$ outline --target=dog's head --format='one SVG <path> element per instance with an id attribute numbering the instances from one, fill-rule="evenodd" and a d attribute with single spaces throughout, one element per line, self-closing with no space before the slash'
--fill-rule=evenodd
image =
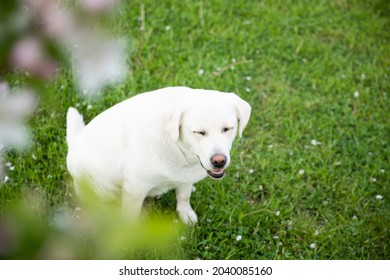
<path id="1" fill-rule="evenodd" d="M 181 98 L 179 102 L 175 103 L 169 114 L 166 130 L 172 140 L 179 143 L 188 151 L 198 158 L 201 166 L 206 170 L 208 175 L 214 179 L 219 179 L 223 177 L 225 173 L 225 168 L 230 164 L 230 150 L 237 133 L 240 137 L 249 120 L 251 109 L 249 104 L 233 93 L 224 93 L 216 91 L 195 90 Z"/>

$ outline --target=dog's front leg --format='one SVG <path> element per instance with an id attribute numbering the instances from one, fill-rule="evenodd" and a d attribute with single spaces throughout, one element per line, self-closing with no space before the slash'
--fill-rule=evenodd
<path id="1" fill-rule="evenodd" d="M 180 218 L 184 223 L 188 225 L 192 225 L 196 223 L 198 219 L 196 214 L 193 210 L 190 204 L 190 199 L 193 187 L 192 185 L 181 185 L 176 188 L 176 193 L 177 205 L 176 209 L 178 213 Z"/>
<path id="2" fill-rule="evenodd" d="M 144 188 L 135 188 L 134 185 L 128 184 L 130 183 L 125 183 L 122 194 L 122 206 L 123 212 L 125 216 L 131 219 L 137 219 L 139 216 L 141 212 L 144 200 L 147 194 L 143 189 Z"/>

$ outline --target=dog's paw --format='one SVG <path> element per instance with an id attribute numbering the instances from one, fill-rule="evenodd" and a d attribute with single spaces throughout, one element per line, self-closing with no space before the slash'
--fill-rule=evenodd
<path id="1" fill-rule="evenodd" d="M 191 225 L 195 225 L 197 222 L 198 220 L 197 215 L 192 209 L 187 211 L 178 212 L 180 218 L 184 224 L 191 226 Z"/>

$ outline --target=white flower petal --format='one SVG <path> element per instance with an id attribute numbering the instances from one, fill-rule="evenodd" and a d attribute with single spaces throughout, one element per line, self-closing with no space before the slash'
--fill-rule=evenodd
<path id="1" fill-rule="evenodd" d="M 87 38 L 80 46 L 80 48 L 72 49 L 72 58 L 75 78 L 78 84 L 79 90 L 87 95 L 92 95 L 98 93 L 101 89 L 107 85 L 112 85 L 120 82 L 124 80 L 127 74 L 127 67 L 124 52 L 124 44 L 119 41 L 97 38 Z"/>
<path id="2" fill-rule="evenodd" d="M 321 145 L 322 143 L 314 139 L 312 139 L 311 142 L 312 145 L 315 146 Z"/>

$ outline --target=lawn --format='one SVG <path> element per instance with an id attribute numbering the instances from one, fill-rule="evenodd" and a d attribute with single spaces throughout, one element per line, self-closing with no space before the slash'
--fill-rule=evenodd
<path id="1" fill-rule="evenodd" d="M 40 105 L 27 123 L 33 134 L 33 146 L 26 152 L 7 151 L 5 157 L 8 180 L 0 185 L 0 210 L 3 218 L 0 227 L 4 232 L 10 223 L 14 225 L 18 249 L 0 258 L 136 258 L 203 259 L 390 259 L 390 101 L 390 3 L 384 0 L 282 1 L 134 1 L 121 5 L 114 17 L 106 23 L 111 32 L 124 38 L 130 43 L 127 52 L 132 71 L 125 83 L 106 89 L 100 98 L 86 99 L 80 95 L 66 68 L 41 93 Z M 163 87 L 176 85 L 235 92 L 252 105 L 252 116 L 242 138 L 237 139 L 233 147 L 231 164 L 224 179 L 220 181 L 205 179 L 197 184 L 191 200 L 200 220 L 195 227 L 186 227 L 177 222 L 174 193 L 169 193 L 158 199 L 148 199 L 144 208 L 146 219 L 153 220 L 144 230 L 154 238 L 161 233 L 163 248 L 159 245 L 124 249 L 115 241 L 124 239 L 117 224 L 103 234 L 109 241 L 76 233 L 57 221 L 67 213 L 79 219 L 80 208 L 73 191 L 71 179 L 66 169 L 65 117 L 68 106 L 77 106 L 87 121 L 115 103 L 140 93 Z M 24 75 L 8 75 L 10 85 L 22 85 L 26 80 Z M 27 200 L 34 201 L 21 209 L 13 205 L 26 205 Z M 120 248 L 119 253 L 103 247 Z M 78 250 L 81 243 L 82 255 Z"/>

